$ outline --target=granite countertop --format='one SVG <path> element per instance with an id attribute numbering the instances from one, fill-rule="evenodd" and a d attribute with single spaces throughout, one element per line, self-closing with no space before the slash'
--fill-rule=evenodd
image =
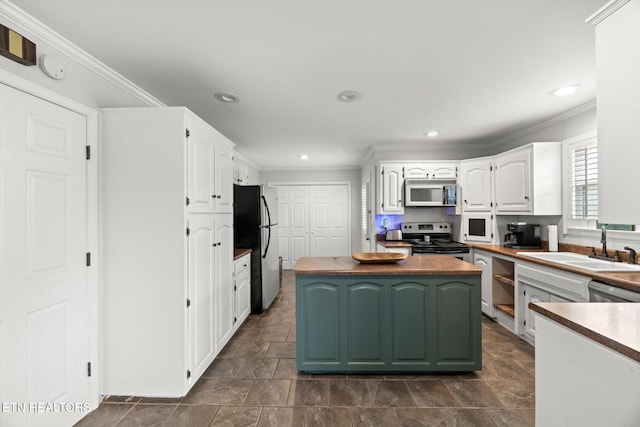
<path id="1" fill-rule="evenodd" d="M 250 249 L 246 249 L 240 248 L 238 249 L 234 249 L 234 261 L 238 259 L 247 254 L 251 253 L 253 251 Z"/>
<path id="2" fill-rule="evenodd" d="M 640 293 L 640 272 L 598 272 L 581 269 L 560 264 L 519 255 L 516 252 L 528 251 L 526 252 L 535 251 L 528 249 L 518 249 L 506 248 L 500 245 L 496 245 L 473 243 L 468 243 L 470 247 L 491 252 L 525 261 L 558 269 L 583 276 L 589 277 L 594 280 Z M 569 252 L 588 254 L 588 248 L 581 250 L 572 250 Z M 538 251 L 544 252 L 543 249 Z"/>
<path id="3" fill-rule="evenodd" d="M 640 304 L 636 303 L 530 303 L 528 308 L 586 337 L 636 361 L 640 362 Z"/>
<path id="4" fill-rule="evenodd" d="M 396 263 L 378 264 L 363 264 L 350 257 L 301 257 L 293 269 L 296 275 L 414 275 L 481 275 L 482 269 L 474 265 L 449 256 L 410 256 L 405 259 Z"/>

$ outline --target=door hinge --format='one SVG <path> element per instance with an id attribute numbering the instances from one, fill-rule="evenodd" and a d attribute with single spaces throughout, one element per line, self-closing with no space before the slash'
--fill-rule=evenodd
<path id="1" fill-rule="evenodd" d="M 86 254 L 86 266 L 91 266 L 91 253 L 89 252 L 87 253 Z"/>
<path id="2" fill-rule="evenodd" d="M 237 291 L 237 287 L 238 286 L 234 285 L 234 291 Z"/>
<path id="3" fill-rule="evenodd" d="M 90 377 L 92 376 L 92 369 L 91 362 L 88 362 L 87 365 L 87 376 Z"/>
<path id="4" fill-rule="evenodd" d="M 191 376 L 191 371 L 189 370 L 187 370 L 187 378 L 188 380 Z"/>
<path id="5" fill-rule="evenodd" d="M 527 296 L 526 295 L 526 290 L 527 289 L 523 290 L 523 295 Z"/>
<path id="6" fill-rule="evenodd" d="M 188 197 L 186 197 L 186 205 L 188 206 L 190 203 L 190 198 Z"/>
<path id="7" fill-rule="evenodd" d="M 190 133 L 189 129 L 185 129 L 185 134 L 187 138 L 190 137 Z"/>
<path id="8" fill-rule="evenodd" d="M 234 319 L 234 323 L 233 321 L 234 325 L 237 321 L 237 319 L 235 316 Z"/>
<path id="9" fill-rule="evenodd" d="M 383 177 L 384 173 L 384 168 L 381 168 L 381 174 Z"/>
<path id="10" fill-rule="evenodd" d="M 187 298 L 186 303 L 186 307 L 189 308 L 191 304 L 191 302 L 189 298 Z"/>
<path id="11" fill-rule="evenodd" d="M 88 144 L 86 147 L 86 160 L 89 160 L 91 157 L 91 148 Z"/>
<path id="12" fill-rule="evenodd" d="M 490 166 L 490 171 L 494 170 L 493 169 L 493 167 L 491 164 Z"/>
<path id="13" fill-rule="evenodd" d="M 190 229 L 188 226 L 186 229 L 186 236 L 189 236 L 190 234 Z"/>
<path id="14" fill-rule="evenodd" d="M 526 326 L 526 320 L 524 320 L 523 323 L 524 326 Z"/>
<path id="15" fill-rule="evenodd" d="M 494 233 L 491 233 L 491 237 L 493 240 L 494 234 Z"/>

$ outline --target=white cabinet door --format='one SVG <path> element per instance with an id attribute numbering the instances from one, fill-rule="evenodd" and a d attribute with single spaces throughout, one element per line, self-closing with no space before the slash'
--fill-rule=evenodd
<path id="1" fill-rule="evenodd" d="M 3 247 L 0 256 L 0 402 L 9 402 L 65 405 L 60 402 L 89 402 L 90 379 L 87 375 L 90 345 L 88 268 L 84 261 L 87 248 L 87 161 L 84 155 L 87 138 L 86 117 L 59 106 L 0 84 L 0 130 L 0 227 Z M 17 411 L 1 410 L 0 424 L 17 426 L 36 425 L 72 425 L 87 413 L 80 411 Z"/>
<path id="2" fill-rule="evenodd" d="M 524 298 L 524 313 L 525 313 L 523 325 L 524 333 L 534 340 L 535 338 L 535 314 L 532 310 L 528 308 L 530 302 L 550 302 L 551 297 L 550 293 L 530 285 L 526 285 L 523 290 Z"/>
<path id="3" fill-rule="evenodd" d="M 387 165 L 381 164 L 380 169 L 379 201 L 378 206 L 378 213 L 383 214 L 400 214 L 404 213 L 403 198 L 402 192 L 404 179 L 403 178 L 402 167 L 398 165 Z"/>
<path id="4" fill-rule="evenodd" d="M 432 169 L 431 176 L 432 179 L 456 179 L 458 176 L 458 165 L 454 163 L 448 164 L 444 164 L 436 163 L 432 164 L 431 171 Z"/>
<path id="5" fill-rule="evenodd" d="M 639 180 L 638 165 L 640 158 L 640 93 L 640 2 L 636 0 L 626 1 L 610 2 L 593 16 L 591 22 L 595 26 L 596 48 L 598 160 L 598 214 L 600 222 L 618 224 L 640 224 L 640 192 L 636 188 Z M 629 186 L 623 183 L 633 183 L 631 192 Z"/>
<path id="6" fill-rule="evenodd" d="M 491 317 L 494 317 L 493 313 L 492 290 L 491 255 L 474 252 L 473 263 L 482 269 L 481 284 L 481 306 L 482 312 Z"/>
<path id="7" fill-rule="evenodd" d="M 493 183 L 492 158 L 477 159 L 462 161 L 460 166 L 461 172 L 461 177 L 462 207 L 464 212 L 491 212 L 493 205 Z"/>
<path id="8" fill-rule="evenodd" d="M 532 208 L 531 196 L 532 194 L 531 171 L 531 149 L 524 149 L 505 153 L 496 156 L 495 184 L 496 206 L 496 212 L 530 212 Z"/>
<path id="9" fill-rule="evenodd" d="M 233 240 L 232 215 L 224 214 L 214 215 L 215 233 L 214 249 L 215 259 L 214 267 L 216 272 L 215 279 L 215 303 L 217 314 L 216 337 L 217 347 L 220 351 L 231 337 L 234 331 L 233 326 L 234 309 L 233 302 L 234 298 L 232 269 L 234 264 L 233 261 Z"/>
<path id="10" fill-rule="evenodd" d="M 190 219 L 188 223 L 190 233 L 188 241 L 188 300 L 187 304 L 189 331 L 189 364 L 188 368 L 191 372 L 191 378 L 197 379 L 204 372 L 215 356 L 216 352 L 214 336 L 214 327 L 216 320 L 214 316 L 215 311 L 214 302 L 214 254 L 213 249 L 214 237 L 213 220 L 209 214 L 206 218 Z"/>
<path id="11" fill-rule="evenodd" d="M 214 205 L 214 211 L 217 213 L 233 213 L 233 150 L 219 142 L 215 146 L 215 180 L 213 193 Z"/>
<path id="12" fill-rule="evenodd" d="M 250 253 L 236 260 L 235 293 L 235 328 L 237 329 L 250 314 Z"/>
<path id="13" fill-rule="evenodd" d="M 193 123 L 189 123 L 188 135 L 187 139 L 188 163 L 187 167 L 188 171 L 187 186 L 188 184 L 188 199 L 187 204 L 189 213 L 196 213 L 213 212 L 214 206 L 214 189 L 213 185 L 214 181 L 214 141 L 210 133 L 198 122 L 194 121 Z"/>
<path id="14" fill-rule="evenodd" d="M 404 179 L 427 179 L 431 178 L 432 170 L 429 163 L 424 162 L 420 163 L 408 163 L 403 166 L 404 170 Z"/>

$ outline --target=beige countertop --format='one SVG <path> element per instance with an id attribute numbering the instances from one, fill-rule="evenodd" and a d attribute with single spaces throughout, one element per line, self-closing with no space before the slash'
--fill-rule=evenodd
<path id="1" fill-rule="evenodd" d="M 295 275 L 481 275 L 482 269 L 471 264 L 452 257 L 444 256 L 410 256 L 403 260 L 395 263 L 381 264 L 369 264 L 361 263 L 350 257 L 301 257 L 294 267 Z"/>
<path id="2" fill-rule="evenodd" d="M 586 337 L 634 360 L 640 362 L 640 303 L 530 303 L 529 308 L 538 313 Z"/>
<path id="3" fill-rule="evenodd" d="M 494 245 L 474 243 L 468 243 L 471 248 L 483 250 L 511 257 L 525 261 L 542 265 L 585 276 L 597 281 L 602 282 L 640 293 L 640 272 L 619 273 L 603 272 L 596 272 L 563 265 L 560 264 L 519 255 L 516 253 L 524 251 L 530 252 L 531 250 L 516 249 L 506 248 L 500 245 Z M 588 254 L 586 247 L 584 250 L 580 250 L 570 251 L 579 253 Z"/>
<path id="4" fill-rule="evenodd" d="M 251 253 L 253 251 L 250 249 L 234 249 L 234 260 L 236 260 L 247 254 Z"/>

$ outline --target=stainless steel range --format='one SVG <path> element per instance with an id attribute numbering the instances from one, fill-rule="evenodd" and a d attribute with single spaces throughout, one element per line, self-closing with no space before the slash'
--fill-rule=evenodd
<path id="1" fill-rule="evenodd" d="M 437 255 L 447 255 L 452 256 L 467 262 L 471 262 L 470 251 L 469 246 L 463 243 L 457 242 L 452 240 L 451 228 L 449 223 L 433 223 L 411 222 L 402 224 L 401 228 L 404 241 L 412 244 L 412 253 L 414 256 Z"/>

